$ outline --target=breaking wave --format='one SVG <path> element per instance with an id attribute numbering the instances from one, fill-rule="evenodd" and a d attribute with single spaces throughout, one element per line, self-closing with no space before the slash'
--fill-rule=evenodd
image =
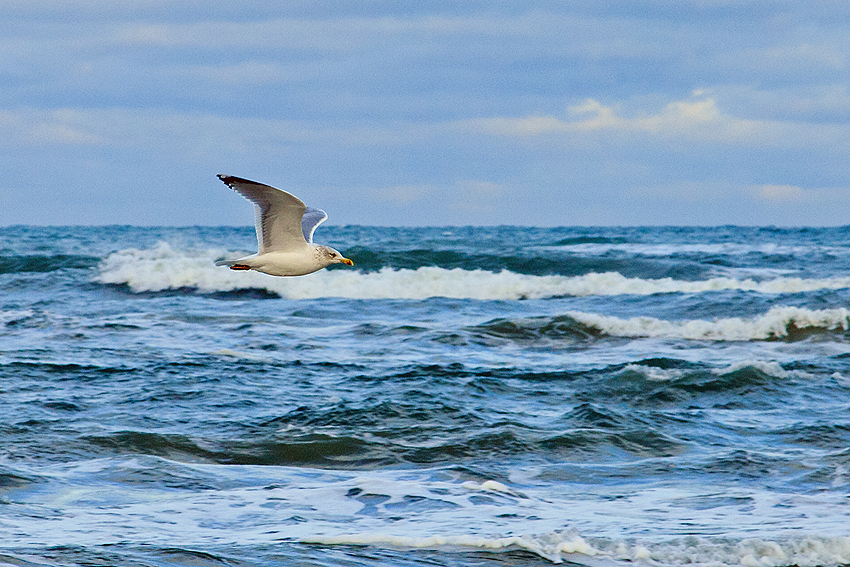
<path id="1" fill-rule="evenodd" d="M 235 272 L 214 266 L 212 262 L 228 253 L 223 250 L 181 251 L 161 241 L 157 246 L 147 249 L 129 249 L 113 253 L 100 262 L 95 282 L 125 286 L 135 293 L 174 291 L 184 291 L 207 294 L 224 293 L 244 294 L 245 290 L 259 290 L 261 296 L 281 297 L 289 299 L 312 299 L 324 297 L 338 297 L 360 299 L 423 299 L 431 297 L 489 300 L 539 299 L 564 296 L 621 295 L 647 295 L 667 293 L 700 293 L 730 290 L 738 290 L 769 294 L 798 293 L 826 289 L 850 289 L 850 277 L 811 279 L 781 277 L 764 281 L 719 277 L 696 281 L 686 281 L 669 278 L 651 279 L 628 277 L 616 272 L 592 273 L 576 276 L 523 274 L 505 270 L 498 272 L 429 266 L 395 269 L 386 267 L 374 272 L 340 269 L 325 270 L 304 278 L 276 278 L 254 272 Z"/>
<path id="2" fill-rule="evenodd" d="M 521 549 L 538 555 L 555 563 L 562 563 L 564 559 L 582 564 L 593 564 L 586 562 L 593 557 L 604 554 L 589 544 L 580 536 L 573 531 L 567 533 L 555 532 L 538 537 L 528 536 L 486 537 L 482 536 L 431 536 L 423 537 L 395 536 L 378 533 L 306 538 L 301 542 L 325 545 L 367 545 L 379 547 L 390 547 L 412 549 L 467 549 L 493 551 L 504 551 L 514 549 Z"/>
<path id="3" fill-rule="evenodd" d="M 776 567 L 791 565 L 810 567 L 825 565 L 846 565 L 850 560 L 850 538 L 809 536 L 775 541 L 756 538 L 737 540 L 712 540 L 704 538 L 688 537 L 660 543 L 626 541 L 596 540 L 592 544 L 572 530 L 533 536 L 485 537 L 467 536 L 406 537 L 377 534 L 305 538 L 303 542 L 330 545 L 363 545 L 415 549 L 472 549 L 494 551 L 521 549 L 535 554 L 556 564 L 566 562 L 593 567 L 642 564 L 661 565 Z"/>
<path id="4" fill-rule="evenodd" d="M 671 321 L 648 317 L 621 318 L 593 313 L 572 311 L 558 317 L 539 317 L 515 320 L 498 319 L 470 329 L 491 336 L 519 341 L 537 341 L 542 338 L 555 339 L 570 339 L 596 337 L 603 335 L 627 338 L 655 338 L 720 341 L 781 340 L 797 340 L 821 333 L 846 332 L 850 330 L 850 310 L 844 308 L 817 310 L 794 307 L 776 307 L 762 315 L 750 318 L 720 318 L 712 320 L 693 320 Z"/>

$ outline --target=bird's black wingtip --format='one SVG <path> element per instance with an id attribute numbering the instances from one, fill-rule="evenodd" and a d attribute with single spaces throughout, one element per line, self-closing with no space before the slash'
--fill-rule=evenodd
<path id="1" fill-rule="evenodd" d="M 229 175 L 223 174 L 217 174 L 217 176 L 220 180 L 231 188 L 235 188 L 235 184 L 240 183 L 254 184 L 255 182 L 237 177 Z"/>
<path id="2" fill-rule="evenodd" d="M 217 177 L 223 182 L 232 188 L 236 184 L 254 185 L 261 186 L 265 185 L 258 182 L 243 178 L 224 174 L 218 174 Z"/>

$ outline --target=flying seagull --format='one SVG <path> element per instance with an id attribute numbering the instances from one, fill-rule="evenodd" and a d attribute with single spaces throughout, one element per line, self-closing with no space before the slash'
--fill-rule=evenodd
<path id="1" fill-rule="evenodd" d="M 235 260 L 216 261 L 216 266 L 227 266 L 234 270 L 254 270 L 276 276 L 296 276 L 310 274 L 337 262 L 352 266 L 352 261 L 330 247 L 313 243 L 312 239 L 315 228 L 329 217 L 324 211 L 306 206 L 301 200 L 287 192 L 270 186 L 234 176 L 217 175 L 222 181 L 254 204 L 256 213 L 255 224 L 258 242 L 258 253 Z"/>

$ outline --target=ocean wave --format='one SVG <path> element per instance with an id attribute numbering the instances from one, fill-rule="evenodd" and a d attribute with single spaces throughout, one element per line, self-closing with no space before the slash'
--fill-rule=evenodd
<path id="1" fill-rule="evenodd" d="M 843 308 L 820 310 L 792 307 L 776 307 L 764 314 L 750 318 L 720 318 L 712 320 L 691 320 L 671 321 L 648 317 L 621 318 L 594 313 L 571 311 L 555 317 L 538 317 L 511 320 L 497 319 L 468 329 L 472 332 L 515 341 L 536 341 L 542 338 L 561 340 L 583 339 L 602 336 L 629 338 L 650 338 L 725 341 L 780 340 L 800 340 L 819 333 L 847 332 L 850 328 L 850 310 Z"/>
<path id="2" fill-rule="evenodd" d="M 585 239 L 576 238 L 563 240 L 544 248 L 551 249 L 559 249 L 587 255 L 600 255 L 609 254 L 613 252 L 636 256 L 653 257 L 686 256 L 745 256 L 749 255 L 802 257 L 817 254 L 842 255 L 850 254 L 850 249 L 842 246 L 810 245 L 785 245 L 773 243 L 745 243 L 741 242 L 701 243 L 643 243 L 620 241 L 602 238 L 598 239 L 591 238 Z"/>
<path id="3" fill-rule="evenodd" d="M 0 311 L 0 325 L 14 326 L 38 316 L 37 312 L 32 309 L 26 309 L 22 310 L 10 310 Z"/>
<path id="4" fill-rule="evenodd" d="M 817 333 L 847 332 L 850 328 L 850 310 L 843 308 L 820 310 L 792 307 L 776 307 L 762 315 L 751 318 L 721 318 L 713 320 L 698 320 L 668 321 L 649 317 L 621 318 L 589 313 L 571 312 L 567 315 L 591 328 L 597 329 L 606 335 L 627 338 L 667 338 L 693 340 L 732 341 L 773 340 L 798 340 Z"/>
<path id="5" fill-rule="evenodd" d="M 846 565 L 850 560 L 850 537 L 831 537 L 809 536 L 783 540 L 772 540 L 759 538 L 719 540 L 689 537 L 660 544 L 615 542 L 611 546 L 612 558 L 622 561 L 635 562 L 643 561 L 663 565 L 730 565 L 750 567 L 777 567 L 789 565 L 808 567 L 831 565 Z"/>
<path id="6" fill-rule="evenodd" d="M 332 466 L 357 465 L 359 457 L 367 451 L 363 448 L 369 443 L 353 437 L 310 434 L 281 441 L 276 439 L 264 439 L 259 441 L 230 443 L 206 441 L 178 434 L 165 434 L 137 431 L 122 431 L 110 435 L 83 437 L 89 449 L 109 455 L 140 454 L 164 457 L 170 459 L 236 465 L 302 465 Z M 379 458 L 370 456 L 369 464 L 374 464 Z"/>
<path id="7" fill-rule="evenodd" d="M 536 536 L 485 537 L 481 536 L 436 536 L 414 537 L 372 533 L 306 538 L 302 542 L 326 545 L 364 545 L 413 549 L 471 549 L 491 551 L 503 551 L 518 549 L 530 552 L 557 564 L 567 561 L 594 567 L 637 564 L 661 565 L 773 567 L 792 565 L 811 567 L 822 565 L 844 565 L 850 562 L 850 538 L 809 536 L 777 541 L 756 538 L 720 540 L 692 537 L 661 543 L 607 540 L 586 540 L 573 530 L 564 530 Z"/>
<path id="8" fill-rule="evenodd" d="M 601 337 L 604 333 L 601 329 L 590 324 L 585 324 L 570 315 L 551 317 L 537 317 L 513 320 L 507 319 L 498 319 L 479 325 L 466 328 L 475 335 L 492 338 L 534 343 L 546 338 L 558 340 L 572 339 L 581 340 Z"/>
<path id="9" fill-rule="evenodd" d="M 227 253 L 223 250 L 177 251 L 167 243 L 162 242 L 150 249 L 128 249 L 113 253 L 100 262 L 94 282 L 125 286 L 135 293 L 178 291 L 194 293 L 252 295 L 245 290 L 259 290 L 258 296 L 306 299 L 337 297 L 360 299 L 422 299 L 433 297 L 486 300 L 540 299 L 565 296 L 620 295 L 647 295 L 667 293 L 700 293 L 734 290 L 771 294 L 811 292 L 817 289 L 850 289 L 850 277 L 811 279 L 782 277 L 764 281 L 719 277 L 696 281 L 677 280 L 672 278 L 650 279 L 628 277 L 616 272 L 590 273 L 578 276 L 532 275 L 503 270 L 499 272 L 430 266 L 397 269 L 386 267 L 372 273 L 347 269 L 326 270 L 304 278 L 275 278 L 255 272 L 236 272 L 213 266 L 213 262 Z"/>
<path id="10" fill-rule="evenodd" d="M 97 266 L 100 260 L 96 257 L 77 255 L 17 255 L 15 256 L 0 256 L 0 274 L 39 272 L 50 272 L 63 269 L 88 269 Z"/>
<path id="11" fill-rule="evenodd" d="M 723 368 L 713 368 L 708 375 L 722 379 L 712 381 L 719 384 L 722 380 L 729 382 L 758 381 L 759 377 L 770 379 L 811 378 L 811 374 L 798 370 L 787 370 L 775 361 L 753 360 L 745 360 Z M 686 365 L 682 367 L 664 367 L 653 363 L 656 361 L 642 361 L 626 364 L 621 371 L 622 375 L 636 374 L 651 382 L 661 383 L 668 382 L 685 382 L 689 376 L 705 376 L 706 372 L 697 365 Z M 701 389 L 705 390 L 712 389 L 702 384 Z M 703 384 L 708 380 L 702 379 Z"/>
<path id="12" fill-rule="evenodd" d="M 783 494 L 731 487 L 679 486 L 669 488 L 634 485 L 612 497 L 611 487 L 586 483 L 577 491 L 540 486 L 532 480 L 539 470 L 515 471 L 521 482 L 458 467 L 361 471 L 320 468 L 216 465 L 132 454 L 39 468 L 38 475 L 8 467 L 2 470 L 13 485 L 32 479 L 39 484 L 37 490 L 17 495 L 22 512 L 8 517 L 10 549 L 44 546 L 110 546 L 129 541 L 135 546 L 189 547 L 214 550 L 234 545 L 249 549 L 281 549 L 282 545 L 367 546 L 379 549 L 432 549 L 447 553 L 527 551 L 554 563 L 573 562 L 594 567 L 636 564 L 771 567 L 787 566 L 844 565 L 850 561 L 850 541 L 838 520 L 846 515 L 843 493 Z"/>
<path id="13" fill-rule="evenodd" d="M 542 537 L 520 536 L 496 537 L 472 536 L 430 536 L 420 537 L 387 535 L 378 533 L 369 533 L 324 537 L 304 538 L 303 543 L 327 545 L 355 545 L 386 546 L 409 549 L 471 549 L 491 551 L 504 551 L 514 549 L 520 549 L 534 553 L 555 563 L 562 563 L 565 557 L 584 564 L 588 559 L 601 553 L 572 531 L 568 537 L 557 534 Z"/>

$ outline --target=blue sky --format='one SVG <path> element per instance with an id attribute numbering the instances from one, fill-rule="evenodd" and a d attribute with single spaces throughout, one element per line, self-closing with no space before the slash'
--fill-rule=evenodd
<path id="1" fill-rule="evenodd" d="M 0 224 L 246 225 L 252 223 L 251 207 L 217 180 L 216 173 L 242 176 L 285 189 L 329 213 L 331 223 L 381 225 L 846 225 L 850 216 L 850 3 L 824 0 L 704 0 L 450 1 L 178 2 L 154 0 L 7 0 L 0 12 Z"/>

